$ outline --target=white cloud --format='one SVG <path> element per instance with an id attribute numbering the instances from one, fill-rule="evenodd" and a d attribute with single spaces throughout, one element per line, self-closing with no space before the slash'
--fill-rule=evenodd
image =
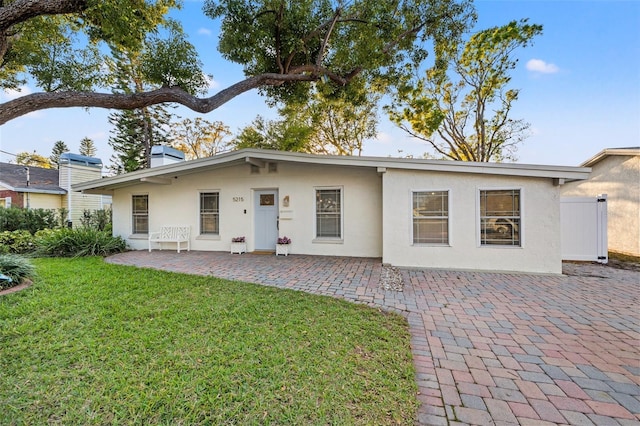
<path id="1" fill-rule="evenodd" d="M 527 62 L 526 66 L 527 70 L 540 73 L 547 74 L 553 74 L 558 72 L 559 68 L 554 64 L 548 63 L 543 60 L 539 59 L 532 59 Z"/>
<path id="2" fill-rule="evenodd" d="M 212 31 L 206 28 L 200 28 L 197 33 L 200 35 L 210 36 L 212 35 Z"/>
<path id="3" fill-rule="evenodd" d="M 213 78 L 213 76 L 205 74 L 205 78 L 208 84 L 208 89 L 210 90 L 214 90 L 219 88 L 220 87 L 220 83 Z"/>
<path id="4" fill-rule="evenodd" d="M 382 131 L 377 133 L 375 140 L 377 142 L 388 144 L 393 142 L 393 138 L 392 137 L 389 133 L 383 132 Z"/>
<path id="5" fill-rule="evenodd" d="M 3 98 L 6 100 L 12 100 L 31 93 L 33 92 L 26 86 L 21 86 L 20 88 L 16 89 L 5 89 L 3 92 Z"/>

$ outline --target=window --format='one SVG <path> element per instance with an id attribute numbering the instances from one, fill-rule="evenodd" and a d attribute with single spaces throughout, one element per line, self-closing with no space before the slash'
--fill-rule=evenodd
<path id="1" fill-rule="evenodd" d="M 259 201 L 260 206 L 274 206 L 275 204 L 275 194 L 260 194 Z"/>
<path id="2" fill-rule="evenodd" d="M 219 194 L 216 192 L 200 193 L 200 234 L 219 234 Z"/>
<path id="3" fill-rule="evenodd" d="M 132 195 L 132 234 L 148 234 L 149 217 L 148 204 L 148 195 Z"/>
<path id="4" fill-rule="evenodd" d="M 316 238 L 342 238 L 341 221 L 341 189 L 322 189 L 316 191 Z"/>
<path id="5" fill-rule="evenodd" d="M 520 195 L 520 190 L 480 190 L 480 241 L 481 245 L 521 246 L 520 228 L 521 220 Z"/>
<path id="6" fill-rule="evenodd" d="M 413 192 L 413 244 L 449 244 L 448 229 L 449 223 L 448 216 L 449 210 L 448 191 L 430 191 L 426 192 Z"/>

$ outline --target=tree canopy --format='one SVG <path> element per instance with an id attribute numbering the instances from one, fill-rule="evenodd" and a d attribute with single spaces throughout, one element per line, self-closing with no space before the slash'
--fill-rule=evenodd
<path id="1" fill-rule="evenodd" d="M 279 110 L 281 119 L 268 122 L 259 117 L 241 131 L 235 140 L 235 148 L 263 148 L 331 155 L 361 155 L 364 141 L 366 139 L 375 137 L 377 129 L 377 96 L 361 91 L 360 96 L 356 96 L 352 93 L 347 97 L 326 97 L 317 92 L 312 93 L 310 99 L 303 103 L 290 103 Z"/>
<path id="2" fill-rule="evenodd" d="M 31 153 L 27 152 L 20 152 L 16 154 L 16 164 L 27 166 L 44 168 L 49 169 L 54 168 L 54 165 L 50 162 L 48 158 L 39 154 L 35 152 Z"/>
<path id="3" fill-rule="evenodd" d="M 309 152 L 309 142 L 313 130 L 306 124 L 294 118 L 289 117 L 278 120 L 273 120 L 269 121 L 258 115 L 248 126 L 241 129 L 232 142 L 235 149 L 253 148 L 268 149 L 295 152 Z"/>
<path id="4" fill-rule="evenodd" d="M 229 150 L 230 146 L 229 141 L 225 139 L 231 135 L 230 128 L 220 121 L 211 122 L 200 117 L 198 117 L 193 120 L 187 118 L 172 124 L 169 133 L 169 137 L 171 146 L 184 152 L 187 159 L 206 158 Z"/>
<path id="5" fill-rule="evenodd" d="M 335 0 L 301 0 L 293 2 L 282 0 L 207 0 L 204 5 L 204 13 L 211 18 L 221 20 L 220 51 L 226 59 L 244 65 L 245 78 L 210 97 L 197 98 L 202 75 L 196 53 L 181 34 L 178 25 L 167 20 L 168 9 L 178 6 L 177 0 L 16 0 L 0 5 L 0 83 L 3 89 L 16 88 L 29 79 L 41 90 L 0 104 L 0 124 L 35 110 L 64 107 L 98 107 L 130 110 L 168 102 L 179 103 L 197 112 L 207 113 L 245 91 L 259 88 L 274 102 L 299 100 L 308 95 L 309 85 L 295 84 L 301 82 L 315 82 L 341 87 L 358 77 L 366 78 L 375 88 L 382 88 L 398 75 L 421 63 L 427 54 L 426 41 L 431 40 L 437 45 L 458 38 L 474 18 L 470 0 L 401 0 L 390 2 L 375 0 L 354 0 L 347 3 Z M 141 52 L 150 37 L 156 37 L 160 25 L 172 34 L 166 38 L 157 37 L 158 45 L 154 54 L 143 58 L 145 74 L 152 86 L 141 92 L 113 93 L 108 90 L 114 85 L 113 75 L 102 64 L 106 62 L 103 43 L 113 51 Z"/>
<path id="6" fill-rule="evenodd" d="M 394 105 L 387 108 L 391 119 L 410 135 L 427 142 L 436 153 L 448 159 L 480 162 L 508 160 L 513 159 L 518 144 L 527 137 L 528 123 L 510 117 L 511 109 L 519 94 L 519 90 L 507 87 L 511 79 L 510 73 L 516 66 L 515 49 L 530 45 L 534 37 L 542 33 L 542 26 L 529 23 L 525 20 L 513 21 L 503 26 L 490 28 L 472 35 L 464 45 L 449 52 L 449 67 L 435 67 L 427 70 L 424 77 L 408 83 L 398 91 Z"/>

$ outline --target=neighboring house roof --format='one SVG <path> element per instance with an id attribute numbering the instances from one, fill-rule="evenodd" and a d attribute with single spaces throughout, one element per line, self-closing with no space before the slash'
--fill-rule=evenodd
<path id="1" fill-rule="evenodd" d="M 5 187 L 10 190 L 17 192 L 44 193 L 51 194 L 66 194 L 67 191 L 59 186 L 59 170 L 28 166 L 29 172 L 29 181 L 27 184 L 27 166 L 7 163 L 0 163 L 0 185 Z"/>
<path id="2" fill-rule="evenodd" d="M 112 190 L 137 184 L 141 182 L 169 184 L 171 178 L 206 170 L 247 163 L 263 167 L 266 162 L 287 162 L 303 164 L 329 165 L 351 167 L 373 168 L 381 172 L 390 169 L 463 173 L 550 178 L 557 179 L 559 184 L 567 181 L 588 179 L 590 169 L 577 167 L 533 165 L 509 163 L 491 163 L 461 162 L 446 160 L 432 160 L 408 158 L 340 156 L 308 154 L 258 149 L 243 149 L 206 158 L 187 161 L 141 170 L 107 178 L 80 183 L 72 186 L 73 190 L 89 193 L 110 193 Z"/>
<path id="3" fill-rule="evenodd" d="M 586 161 L 581 164 L 582 167 L 591 167 L 595 164 L 601 161 L 605 158 L 609 156 L 621 155 L 622 156 L 635 156 L 640 155 L 640 147 L 624 147 L 622 148 L 608 148 L 601 151 L 593 157 Z"/>

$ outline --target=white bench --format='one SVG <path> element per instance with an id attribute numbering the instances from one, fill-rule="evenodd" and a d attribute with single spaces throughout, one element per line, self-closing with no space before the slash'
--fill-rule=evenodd
<path id="1" fill-rule="evenodd" d="M 190 226 L 162 226 L 160 232 L 154 232 L 149 234 L 149 252 L 152 252 L 152 243 L 156 243 L 160 244 L 160 250 L 162 250 L 162 243 L 168 242 L 177 243 L 177 252 L 180 253 L 182 243 L 186 242 L 187 246 L 187 251 L 190 251 Z"/>

